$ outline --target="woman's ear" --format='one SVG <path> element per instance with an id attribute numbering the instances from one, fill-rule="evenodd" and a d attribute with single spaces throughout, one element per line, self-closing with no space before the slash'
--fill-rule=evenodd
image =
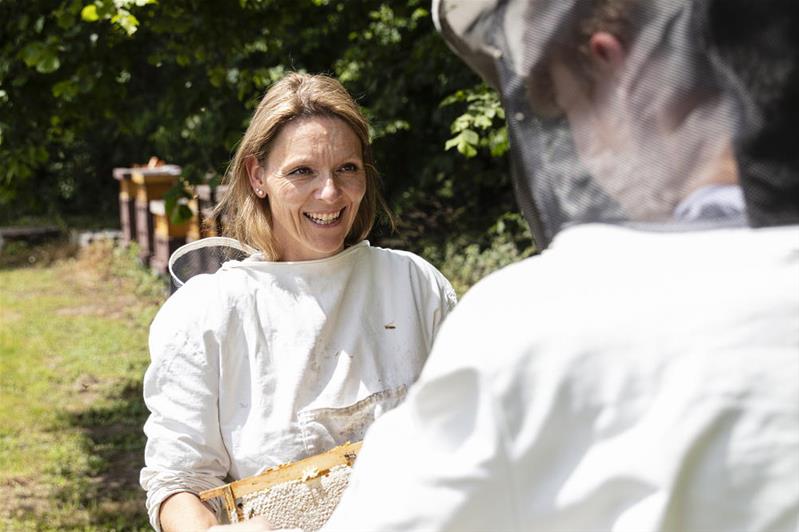
<path id="1" fill-rule="evenodd" d="M 246 159 L 245 163 L 250 185 L 253 190 L 258 197 L 262 198 L 266 196 L 264 177 L 264 170 L 256 156 L 251 156 Z"/>
<path id="2" fill-rule="evenodd" d="M 589 41 L 589 47 L 592 59 L 602 72 L 609 73 L 614 73 L 620 70 L 624 62 L 626 56 L 626 52 L 623 46 L 617 37 L 610 33 L 600 31 L 592 35 Z"/>

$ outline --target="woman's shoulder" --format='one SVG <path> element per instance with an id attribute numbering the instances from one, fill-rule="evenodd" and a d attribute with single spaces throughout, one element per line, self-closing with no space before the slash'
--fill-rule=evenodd
<path id="1" fill-rule="evenodd" d="M 164 303 L 156 316 L 151 328 L 165 327 L 176 329 L 214 327 L 214 324 L 224 321 L 229 314 L 235 310 L 242 295 L 246 293 L 245 281 L 240 274 L 234 271 L 220 271 L 210 274 L 199 274 L 188 279 L 184 285 L 176 290 Z"/>
<path id="2" fill-rule="evenodd" d="M 365 248 L 374 261 L 379 263 L 388 264 L 394 267 L 402 267 L 416 269 L 423 273 L 432 275 L 441 276 L 437 268 L 421 256 L 409 251 L 373 246 Z"/>
<path id="3" fill-rule="evenodd" d="M 451 285 L 444 275 L 432 264 L 421 256 L 409 251 L 378 247 L 369 247 L 368 249 L 374 264 L 385 273 L 395 279 L 405 276 L 409 278 L 412 283 L 436 287 L 438 293 L 443 295 L 454 304 L 455 298 L 455 293 Z"/>
<path id="4" fill-rule="evenodd" d="M 216 272 L 199 274 L 192 277 L 168 299 L 192 306 L 199 304 L 224 304 L 229 305 L 243 293 L 246 293 L 246 276 L 234 269 L 222 268 Z"/>

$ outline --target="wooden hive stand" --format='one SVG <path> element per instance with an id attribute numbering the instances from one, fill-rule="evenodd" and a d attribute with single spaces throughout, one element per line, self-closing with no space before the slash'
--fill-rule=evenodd
<path id="1" fill-rule="evenodd" d="M 197 207 L 197 211 L 199 218 L 199 238 L 214 236 L 219 236 L 221 233 L 221 229 L 216 221 L 212 219 L 211 214 L 216 204 L 216 187 L 206 184 L 195 186 Z"/>
<path id="2" fill-rule="evenodd" d="M 192 210 L 198 213 L 199 217 L 199 236 L 196 238 L 202 238 L 216 236 L 222 236 L 224 233 L 224 220 L 215 220 L 212 214 L 214 209 L 228 189 L 227 185 L 212 186 L 207 184 L 203 184 L 195 186 L 195 192 L 196 206 L 192 206 Z"/>
<path id="3" fill-rule="evenodd" d="M 136 210 L 135 208 L 133 184 L 131 180 L 132 176 L 132 172 L 130 168 L 125 168 L 119 167 L 113 169 L 113 178 L 119 182 L 119 194 L 118 199 L 119 203 L 121 236 L 121 243 L 126 246 L 137 240 L 136 231 Z"/>

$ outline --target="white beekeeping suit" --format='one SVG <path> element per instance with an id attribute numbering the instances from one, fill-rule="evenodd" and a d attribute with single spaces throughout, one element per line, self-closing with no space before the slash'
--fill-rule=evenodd
<path id="1" fill-rule="evenodd" d="M 793 3 L 780 1 L 692 0 L 438 0 L 432 7 L 440 30 L 456 52 L 500 92 L 508 116 L 516 193 L 543 253 L 490 276 L 472 289 L 445 323 L 420 378 L 403 405 L 380 419 L 368 432 L 348 490 L 325 530 L 795 531 L 799 525 L 799 152 L 795 147 L 799 18 Z"/>

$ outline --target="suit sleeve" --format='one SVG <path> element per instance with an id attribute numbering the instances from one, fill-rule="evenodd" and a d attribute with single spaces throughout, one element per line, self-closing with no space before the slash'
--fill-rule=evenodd
<path id="1" fill-rule="evenodd" d="M 218 413 L 220 341 L 209 323 L 214 317 L 211 312 L 220 310 L 218 305 L 204 305 L 199 302 L 207 293 L 199 283 L 183 287 L 167 301 L 151 325 L 149 344 L 152 362 L 144 377 L 144 400 L 151 413 L 144 428 L 147 439 L 145 454 L 145 467 L 141 470 L 140 483 L 147 493 L 147 507 L 151 523 L 155 530 L 160 531 L 159 514 L 161 503 L 172 494 L 185 491 L 197 494 L 201 491 L 222 485 L 230 467 L 230 460 L 221 437 Z M 218 515 L 221 508 L 214 508 Z"/>

